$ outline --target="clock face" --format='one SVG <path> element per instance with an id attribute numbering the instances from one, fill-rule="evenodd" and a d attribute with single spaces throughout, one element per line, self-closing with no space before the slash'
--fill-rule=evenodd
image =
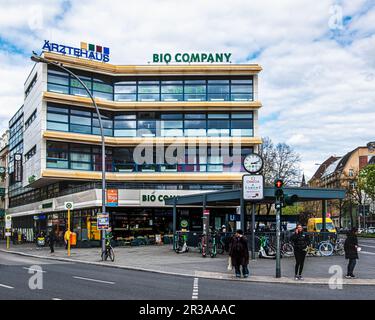
<path id="1" fill-rule="evenodd" d="M 263 167 L 263 159 L 257 154 L 253 153 L 246 156 L 243 163 L 245 170 L 249 172 L 250 173 L 257 173 L 261 171 Z"/>

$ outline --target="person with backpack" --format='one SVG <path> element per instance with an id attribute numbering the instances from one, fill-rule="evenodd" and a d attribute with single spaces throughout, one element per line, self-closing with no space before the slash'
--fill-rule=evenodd
<path id="1" fill-rule="evenodd" d="M 237 230 L 235 234 L 231 240 L 229 253 L 231 260 L 232 265 L 235 270 L 235 274 L 237 278 L 241 278 L 241 266 L 242 268 L 242 273 L 244 278 L 247 278 L 249 275 L 249 271 L 248 267 L 249 261 L 249 256 L 248 243 L 247 239 L 243 234 L 243 230 Z"/>

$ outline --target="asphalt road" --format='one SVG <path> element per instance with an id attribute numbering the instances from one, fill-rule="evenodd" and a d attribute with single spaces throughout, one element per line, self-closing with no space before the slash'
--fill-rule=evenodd
<path id="1" fill-rule="evenodd" d="M 116 300 L 120 299 L 129 300 L 225 300 L 248 299 L 294 299 L 375 299 L 375 287 L 367 286 L 346 286 L 341 290 L 330 290 L 328 286 L 314 285 L 296 285 L 270 284 L 204 279 L 196 279 L 192 277 L 182 277 L 119 269 L 75 263 L 67 263 L 24 257 L 0 252 L 0 299 L 5 300 L 11 299 L 24 300 L 82 300 L 103 299 Z M 29 280 L 32 275 L 29 270 L 40 266 L 43 271 L 43 290 L 31 290 L 29 286 Z"/>

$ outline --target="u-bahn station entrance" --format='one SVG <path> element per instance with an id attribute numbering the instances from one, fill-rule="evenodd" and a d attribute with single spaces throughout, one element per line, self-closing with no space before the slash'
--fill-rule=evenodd
<path id="1" fill-rule="evenodd" d="M 275 193 L 276 187 L 264 187 L 264 199 L 256 202 L 245 201 L 243 197 L 243 193 L 242 189 L 205 193 L 171 198 L 166 200 L 166 205 L 173 205 L 173 234 L 182 230 L 187 232 L 188 236 L 188 244 L 192 246 L 196 245 L 198 235 L 202 232 L 202 224 L 198 230 L 188 227 L 191 219 L 187 210 L 183 210 L 184 207 L 195 206 L 201 207 L 202 212 L 201 216 L 202 220 L 205 213 L 209 212 L 209 225 L 211 229 L 219 229 L 223 223 L 229 232 L 234 232 L 238 229 L 242 229 L 247 234 L 255 235 L 255 224 L 261 221 L 276 222 L 276 215 L 271 215 L 267 216 L 257 214 L 256 205 L 274 204 L 276 201 Z M 286 187 L 282 189 L 286 195 L 294 196 L 297 202 L 301 202 L 322 201 L 322 210 L 321 214 L 322 220 L 322 229 L 326 231 L 326 217 L 327 211 L 326 200 L 344 199 L 346 191 L 342 189 L 306 188 L 298 187 Z M 281 215 L 281 222 L 297 222 L 299 216 Z M 222 215 L 226 211 L 236 212 L 236 214 Z M 237 207 L 237 211 L 232 209 Z"/>

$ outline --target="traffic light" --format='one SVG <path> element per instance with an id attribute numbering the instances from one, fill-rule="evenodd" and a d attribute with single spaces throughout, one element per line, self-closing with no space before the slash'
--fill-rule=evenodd
<path id="1" fill-rule="evenodd" d="M 291 195 L 287 194 L 285 194 L 283 198 L 283 205 L 284 207 L 293 205 L 293 204 L 299 200 L 299 197 L 295 194 Z"/>
<path id="2" fill-rule="evenodd" d="M 282 198 L 284 194 L 282 187 L 283 187 L 284 183 L 282 179 L 276 179 L 275 182 L 275 197 L 278 199 Z"/>

